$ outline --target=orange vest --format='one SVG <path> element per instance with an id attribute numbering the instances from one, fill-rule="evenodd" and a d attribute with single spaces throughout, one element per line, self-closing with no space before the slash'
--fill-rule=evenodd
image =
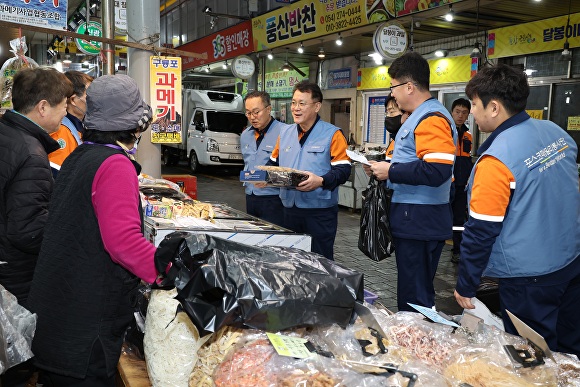
<path id="1" fill-rule="evenodd" d="M 64 161 L 73 151 L 78 146 L 77 142 L 75 138 L 67 127 L 63 124 L 61 124 L 59 129 L 56 132 L 50 133 L 50 136 L 59 143 L 60 149 L 49 154 L 48 158 L 50 162 L 61 166 Z"/>

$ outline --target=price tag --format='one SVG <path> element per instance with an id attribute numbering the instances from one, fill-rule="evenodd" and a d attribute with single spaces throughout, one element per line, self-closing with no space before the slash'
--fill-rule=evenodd
<path id="1" fill-rule="evenodd" d="M 309 340 L 301 338 L 296 337 L 292 337 L 276 334 L 270 333 L 266 333 L 271 343 L 274 347 L 279 355 L 284 356 L 303 359 L 308 358 L 315 355 L 308 350 L 304 344 Z"/>

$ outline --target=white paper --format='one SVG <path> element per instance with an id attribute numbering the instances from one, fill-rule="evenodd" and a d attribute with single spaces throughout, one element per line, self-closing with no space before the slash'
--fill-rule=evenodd
<path id="1" fill-rule="evenodd" d="M 410 303 L 406 303 L 434 322 L 452 326 L 455 327 L 459 327 L 459 325 L 452 321 L 446 319 L 439 315 L 436 310 L 429 308 Z"/>
<path id="2" fill-rule="evenodd" d="M 469 309 L 464 311 L 482 319 L 486 325 L 494 326 L 503 331 L 505 331 L 502 319 L 491 312 L 484 303 L 479 300 L 475 296 L 470 300 L 475 307 L 475 309 Z"/>
<path id="3" fill-rule="evenodd" d="M 351 160 L 359 162 L 370 166 L 371 164 L 366 158 L 365 156 L 356 152 L 349 150 L 347 150 L 347 155 Z"/>

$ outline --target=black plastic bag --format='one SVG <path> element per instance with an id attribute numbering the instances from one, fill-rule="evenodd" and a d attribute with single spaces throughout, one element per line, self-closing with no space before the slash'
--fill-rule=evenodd
<path id="1" fill-rule="evenodd" d="M 166 237 L 161 243 L 156 254 L 156 262 L 158 269 L 172 265 L 164 284 L 174 281 L 178 292 L 177 299 L 198 329 L 201 335 L 214 332 L 226 325 L 243 326 L 270 331 L 277 331 L 293 327 L 335 323 L 344 327 L 349 323 L 357 299 L 363 301 L 363 275 L 346 268 L 320 255 L 292 248 L 265 246 L 250 246 L 204 234 L 174 232 Z"/>
<path id="2" fill-rule="evenodd" d="M 358 244 L 359 249 L 366 255 L 375 261 L 380 261 L 390 256 L 394 251 L 393 239 L 391 234 L 389 216 L 390 206 L 393 190 L 385 187 L 384 183 L 379 181 L 373 176 L 371 176 L 368 186 L 363 192 L 363 198 L 360 222 L 360 228 Z"/>

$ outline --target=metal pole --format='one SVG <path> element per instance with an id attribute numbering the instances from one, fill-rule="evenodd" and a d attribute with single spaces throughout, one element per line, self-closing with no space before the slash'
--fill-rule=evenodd
<path id="1" fill-rule="evenodd" d="M 160 0 L 127 0 L 127 28 L 129 40 L 141 43 L 152 44 L 159 47 L 160 21 Z M 153 53 L 136 48 L 128 48 L 128 75 L 132 77 L 138 84 L 144 100 L 150 104 L 150 78 L 149 73 L 150 59 Z M 159 144 L 152 144 L 150 138 L 150 128 L 141 139 L 136 156 L 137 161 L 141 164 L 143 172 L 157 178 L 161 177 L 161 149 Z"/>
<path id="2" fill-rule="evenodd" d="M 114 22 L 115 15 L 114 0 L 103 0 L 102 3 L 103 35 L 105 38 L 114 39 L 114 32 L 115 20 Z M 104 55 L 103 72 L 104 75 L 114 75 L 115 71 L 114 52 L 114 46 L 108 43 L 102 43 Z"/>

